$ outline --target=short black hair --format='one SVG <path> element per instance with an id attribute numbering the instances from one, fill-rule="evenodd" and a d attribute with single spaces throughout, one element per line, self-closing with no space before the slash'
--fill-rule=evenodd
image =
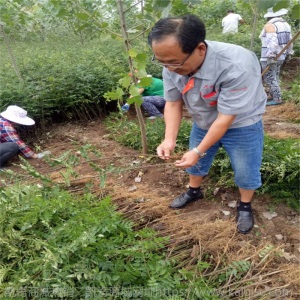
<path id="1" fill-rule="evenodd" d="M 158 21 L 151 30 L 148 36 L 148 42 L 151 47 L 153 41 L 158 41 L 162 40 L 168 36 L 174 36 L 178 42 L 181 48 L 184 53 L 192 53 L 200 42 L 204 42 L 206 35 L 205 23 L 195 15 L 189 14 L 182 17 L 170 17 L 164 18 Z"/>

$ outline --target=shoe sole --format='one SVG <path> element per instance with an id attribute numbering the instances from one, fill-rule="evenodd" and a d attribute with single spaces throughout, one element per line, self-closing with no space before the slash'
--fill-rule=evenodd
<path id="1" fill-rule="evenodd" d="M 271 106 L 282 105 L 283 103 L 284 102 L 280 102 L 270 101 L 271 102 L 267 102 L 266 105 L 267 106 Z"/>
<path id="2" fill-rule="evenodd" d="M 254 228 L 252 227 L 247 231 L 242 231 L 237 228 L 238 232 L 242 234 L 247 234 Z"/>

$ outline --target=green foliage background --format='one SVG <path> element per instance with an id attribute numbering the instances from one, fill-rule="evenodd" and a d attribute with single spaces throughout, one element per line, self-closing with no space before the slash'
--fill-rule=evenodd
<path id="1" fill-rule="evenodd" d="M 23 81 L 19 81 L 10 65 L 6 49 L 2 47 L 1 52 L 4 63 L 0 70 L 0 78 L 1 84 L 0 97 L 1 101 L 0 105 L 2 111 L 8 104 L 15 104 L 27 108 L 31 116 L 38 119 L 42 117 L 46 118 L 52 117 L 65 120 L 76 119 L 84 119 L 90 115 L 94 117 L 105 113 L 107 105 L 104 101 L 103 94 L 108 90 L 112 89 L 119 78 L 126 70 L 126 60 L 120 44 L 114 43 L 109 39 L 95 40 L 90 41 L 86 47 L 80 44 L 76 39 L 66 38 L 58 38 L 45 43 L 41 42 L 20 42 L 14 43 L 14 51 Z"/>
<path id="2" fill-rule="evenodd" d="M 75 1 L 67 0 L 63 2 L 53 0 L 45 1 L 23 0 L 19 1 L 13 0 L 7 2 L 0 0 L 0 17 L 4 25 L 1 27 L 9 42 L 18 69 L 23 80 L 19 79 L 12 61 L 4 34 L 0 35 L 1 66 L 0 71 L 0 111 L 10 104 L 17 104 L 27 109 L 36 120 L 87 120 L 100 115 L 104 115 L 116 110 L 118 105 L 113 101 L 108 103 L 103 96 L 107 92 L 115 89 L 118 85 L 118 81 L 129 72 L 128 63 L 128 55 L 124 49 L 124 42 L 120 35 L 120 22 L 115 1 L 111 0 L 105 2 L 82 0 Z M 134 5 L 126 14 L 126 18 L 131 46 L 139 53 L 146 53 L 146 59 L 143 63 L 146 67 L 147 72 L 157 77 L 161 77 L 161 68 L 150 64 L 151 52 L 147 43 L 147 35 L 152 25 L 164 14 L 175 15 L 182 15 L 188 13 L 195 13 L 204 20 L 207 28 L 207 39 L 233 43 L 250 49 L 250 44 L 255 3 L 251 0 L 243 1 L 226 0 L 221 2 L 217 0 L 187 1 L 176 0 L 172 1 L 157 1 L 153 2 L 145 1 L 143 10 Z M 232 8 L 245 19 L 246 24 L 240 26 L 238 35 L 222 35 L 221 21 L 229 8 Z M 258 36 L 265 22 L 263 16 L 269 4 L 286 5 L 285 1 L 274 0 L 267 3 L 258 0 L 258 21 L 252 50 L 259 56 L 261 43 Z M 294 33 L 299 23 L 291 12 L 286 19 L 292 24 Z M 296 56 L 300 54 L 299 39 L 294 46 Z M 130 7 L 134 2 L 127 0 L 122 2 L 125 8 Z M 123 100 L 126 101 L 126 92 Z M 293 6 L 295 1 L 290 1 Z"/>

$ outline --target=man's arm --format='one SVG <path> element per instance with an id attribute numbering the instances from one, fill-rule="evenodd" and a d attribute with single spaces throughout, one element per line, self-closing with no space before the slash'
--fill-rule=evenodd
<path id="1" fill-rule="evenodd" d="M 242 17 L 238 14 L 238 20 L 240 24 L 244 24 L 245 22 Z"/>
<path id="2" fill-rule="evenodd" d="M 139 94 L 142 94 L 145 90 L 145 88 L 139 88 L 138 90 Z"/>
<path id="3" fill-rule="evenodd" d="M 165 132 L 165 136 L 164 140 L 157 148 L 157 153 L 160 158 L 165 159 L 170 159 L 171 153 L 174 149 L 176 145 L 176 140 L 179 130 L 182 117 L 182 112 L 183 102 L 184 101 L 180 100 L 172 102 L 166 101 L 164 111 L 165 127 L 166 125 Z"/>

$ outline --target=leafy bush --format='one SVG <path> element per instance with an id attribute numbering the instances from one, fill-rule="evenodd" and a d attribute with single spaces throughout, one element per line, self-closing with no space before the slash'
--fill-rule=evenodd
<path id="1" fill-rule="evenodd" d="M 6 65 L 0 69 L 1 92 L 0 97 L 2 101 L 0 109 L 4 109 L 8 104 L 16 104 L 26 108 L 35 119 L 54 117 L 58 119 L 83 119 L 104 113 L 106 105 L 103 94 L 114 87 L 119 78 L 120 74 L 126 72 L 126 59 L 120 53 L 121 45 L 116 42 L 112 45 L 112 41 L 104 38 L 92 41 L 85 47 L 74 41 L 65 39 L 63 42 L 58 39 L 46 43 L 24 44 L 19 42 L 14 48 L 17 64 L 24 82 L 19 81 L 9 63 L 10 59 L 5 48 L 0 50 L 6 57 Z"/>
<path id="2" fill-rule="evenodd" d="M 293 102 L 299 105 L 300 104 L 300 100 L 298 96 L 300 95 L 300 75 L 298 75 L 293 81 L 291 84 L 291 85 L 290 89 L 282 90 L 282 98 L 287 101 Z"/>
<path id="3" fill-rule="evenodd" d="M 299 200 L 300 196 L 299 191 L 300 171 L 299 166 L 300 161 L 299 142 L 292 139 L 277 140 L 266 136 L 265 139 L 265 144 L 263 160 L 261 171 L 262 173 L 263 185 L 261 189 L 261 193 L 269 193 L 276 199 L 285 202 L 292 207 L 298 210 L 300 209 L 300 205 Z"/>
<path id="4" fill-rule="evenodd" d="M 261 170 L 263 186 L 257 191 L 262 194 L 269 194 L 277 201 L 283 202 L 287 204 L 291 207 L 298 210 L 300 209 L 299 196 L 299 185 L 300 175 L 299 164 L 300 155 L 298 150 L 298 142 L 291 139 L 278 140 L 265 136 L 264 151 Z M 229 158 L 224 149 L 220 149 L 214 160 L 213 165 L 210 172 L 210 176 L 218 181 L 221 185 L 229 187 L 235 186 L 234 180 Z"/>

